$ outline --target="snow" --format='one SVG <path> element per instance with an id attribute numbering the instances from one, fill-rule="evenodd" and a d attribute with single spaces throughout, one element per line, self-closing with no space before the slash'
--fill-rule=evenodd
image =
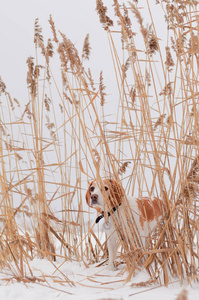
<path id="1" fill-rule="evenodd" d="M 167 287 L 155 285 L 152 285 L 144 287 L 131 287 L 132 283 L 146 282 L 149 278 L 149 275 L 144 271 L 138 272 L 135 277 L 133 277 L 129 283 L 125 284 L 126 274 L 122 274 L 123 265 L 117 271 L 108 271 L 106 265 L 98 267 L 96 265 L 92 265 L 88 268 L 85 267 L 83 263 L 79 263 L 76 261 L 65 261 L 61 259 L 53 263 L 45 259 L 35 259 L 29 262 L 33 275 L 38 279 L 34 282 L 18 282 L 14 279 L 12 274 L 6 273 L 4 272 L 0 274 L 0 295 L 1 299 L 9 299 L 7 300 L 18 299 L 22 300 L 29 299 L 29 300 L 36 299 L 65 299 L 69 300 L 86 299 L 90 300 L 99 299 L 111 299 L 118 300 L 125 299 L 142 300 L 147 298 L 150 299 L 172 300 L 176 299 L 178 294 L 185 288 L 188 292 L 188 299 L 194 300 L 198 299 L 199 289 L 199 283 L 194 283 L 189 286 L 182 286 L 177 282 L 171 284 Z M 65 275 L 69 280 L 73 282 L 73 285 L 69 285 L 66 281 Z M 31 275 L 27 273 L 27 277 Z"/>

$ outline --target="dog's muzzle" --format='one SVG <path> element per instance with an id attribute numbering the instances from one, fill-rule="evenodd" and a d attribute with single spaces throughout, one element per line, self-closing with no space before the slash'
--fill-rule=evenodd
<path id="1" fill-rule="evenodd" d="M 98 195 L 97 194 L 93 194 L 92 196 L 91 194 L 91 205 L 94 205 L 98 203 Z"/>

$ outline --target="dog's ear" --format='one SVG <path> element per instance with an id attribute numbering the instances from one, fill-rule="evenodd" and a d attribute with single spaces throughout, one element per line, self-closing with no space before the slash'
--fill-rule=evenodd
<path id="1" fill-rule="evenodd" d="M 111 207 L 114 207 L 122 203 L 122 200 L 125 195 L 124 190 L 121 184 L 115 180 L 109 179 L 107 181 L 106 179 L 109 188 L 110 190 L 110 201 Z"/>
<path id="2" fill-rule="evenodd" d="M 90 192 L 90 188 L 93 183 L 93 180 L 89 185 L 88 189 L 85 196 L 87 205 L 90 207 L 91 207 L 90 202 L 91 193 Z"/>

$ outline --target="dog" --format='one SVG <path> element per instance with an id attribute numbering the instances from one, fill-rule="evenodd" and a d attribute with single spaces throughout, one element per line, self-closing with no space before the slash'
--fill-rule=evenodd
<path id="1" fill-rule="evenodd" d="M 114 219 L 121 223 L 121 220 L 127 224 L 125 217 L 124 208 L 121 203 L 124 201 L 124 197 L 126 197 L 128 202 L 136 225 L 140 235 L 142 241 L 144 245 L 149 234 L 157 225 L 157 221 L 159 221 L 163 214 L 163 204 L 161 200 L 157 198 L 151 199 L 147 197 L 141 198 L 137 198 L 129 196 L 126 196 L 122 187 L 117 181 L 109 179 L 105 179 L 100 182 L 98 182 L 95 180 L 91 182 L 88 189 L 86 193 L 86 201 L 88 206 L 97 210 L 100 215 L 96 218 L 96 223 L 99 223 L 101 219 L 105 218 L 105 222 L 103 227 L 107 235 L 107 241 L 109 257 L 108 270 L 115 270 L 114 259 L 115 254 L 117 247 L 118 236 L 116 228 Z"/>

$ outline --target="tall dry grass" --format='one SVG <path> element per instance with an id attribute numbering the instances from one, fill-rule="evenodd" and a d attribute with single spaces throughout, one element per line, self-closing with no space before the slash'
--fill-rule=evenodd
<path id="1" fill-rule="evenodd" d="M 52 263 L 58 257 L 80 261 L 87 265 L 107 258 L 107 247 L 94 227 L 84 200 L 88 182 L 92 179 L 113 178 L 122 183 L 126 193 L 137 196 L 156 196 L 162 199 L 165 207 L 162 221 L 158 225 L 155 232 L 150 233 L 146 248 L 142 245 L 137 228 L 127 202 L 123 202 L 127 222 L 114 220 L 120 239 L 120 247 L 118 251 L 118 263 L 126 261 L 124 269 L 128 271 L 127 282 L 140 268 L 146 268 L 151 276 L 152 281 L 167 285 L 174 276 L 181 282 L 197 280 L 198 258 L 198 169 L 198 50 L 199 52 L 197 1 L 155 1 L 162 9 L 162 17 L 166 19 L 167 35 L 162 43 L 156 33 L 155 20 L 148 0 L 145 5 L 150 17 L 151 26 L 147 26 L 137 0 L 126 4 L 113 0 L 114 20 L 110 18 L 102 0 L 96 0 L 96 10 L 108 39 L 114 67 L 119 100 L 113 104 L 117 109 L 115 114 L 110 118 L 106 115 L 107 97 L 102 71 L 96 84 L 91 70 L 87 68 L 85 62 L 90 56 L 89 34 L 85 39 L 81 56 L 74 45 L 62 32 L 56 30 L 52 17 L 50 15 L 49 24 L 52 30 L 52 38 L 45 43 L 39 21 L 35 21 L 35 58 L 29 57 L 27 61 L 27 83 L 29 94 L 29 99 L 24 109 L 17 100 L 12 98 L 1 79 L 0 86 L 1 105 L 0 144 L 1 172 L 0 176 L 1 192 L 1 268 L 8 268 L 18 280 L 34 280 L 26 275 L 28 271 L 33 275 L 28 262 L 38 256 L 48 258 Z M 60 78 L 55 77 L 50 64 L 52 59 L 59 59 Z M 121 48 L 118 49 L 118 35 L 121 40 Z M 61 274 L 69 284 L 68 278 Z M 138 28 L 137 33 L 131 28 Z"/>

